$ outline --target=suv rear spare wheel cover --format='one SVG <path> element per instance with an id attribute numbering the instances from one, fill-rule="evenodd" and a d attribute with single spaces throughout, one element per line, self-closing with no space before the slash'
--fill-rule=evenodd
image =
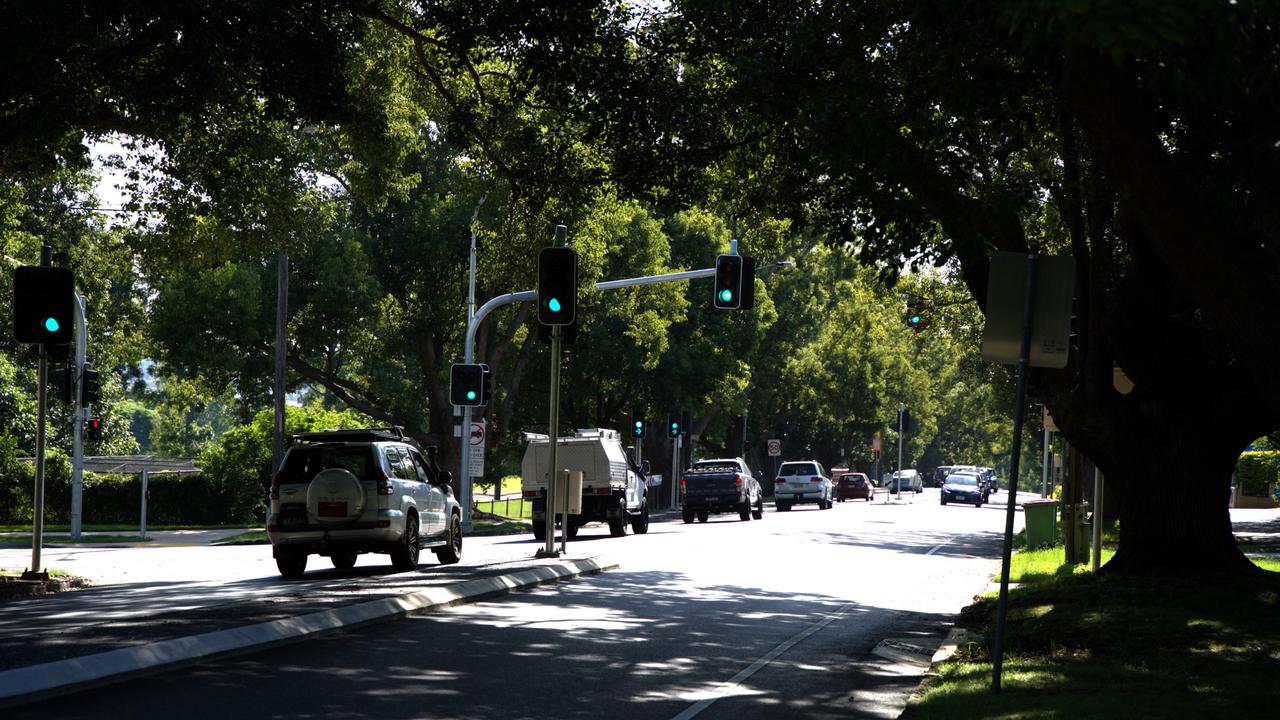
<path id="1" fill-rule="evenodd" d="M 318 473 L 308 486 L 306 498 L 309 520 L 320 525 L 337 525 L 346 524 L 359 518 L 363 512 L 366 501 L 364 489 L 360 481 L 348 470 L 341 468 L 329 468 Z"/>

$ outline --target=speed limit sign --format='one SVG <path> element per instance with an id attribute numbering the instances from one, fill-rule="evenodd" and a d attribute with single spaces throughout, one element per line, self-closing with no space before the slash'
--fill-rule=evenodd
<path id="1" fill-rule="evenodd" d="M 769 456 L 781 456 L 781 443 L 780 439 L 771 439 L 767 441 L 767 450 Z"/>

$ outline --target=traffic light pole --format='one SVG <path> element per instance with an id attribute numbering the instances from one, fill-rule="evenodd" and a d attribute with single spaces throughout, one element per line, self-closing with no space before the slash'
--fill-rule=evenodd
<path id="1" fill-rule="evenodd" d="M 47 397 L 47 368 L 48 362 L 45 344 L 40 344 L 38 354 L 38 416 L 35 461 L 36 465 L 34 495 L 32 547 L 32 560 L 30 570 L 23 575 L 24 579 L 44 579 L 41 567 L 41 556 L 43 533 L 43 520 Z"/>
<path id="2" fill-rule="evenodd" d="M 73 400 L 72 427 L 73 446 L 71 490 L 71 517 L 70 538 L 75 541 L 81 539 L 83 507 L 84 428 L 91 411 L 80 402 L 82 377 L 87 358 L 87 329 L 85 297 L 76 295 L 74 305 L 76 332 L 76 344 L 74 356 L 75 369 L 72 393 Z"/>
<path id="3" fill-rule="evenodd" d="M 549 451 L 546 500 L 544 512 L 545 532 L 545 547 L 535 555 L 540 558 L 550 558 L 559 557 L 560 553 L 554 547 L 554 513 L 556 497 L 555 485 L 557 477 L 558 423 L 558 415 L 560 380 L 560 362 L 562 326 L 554 324 L 551 328 L 551 353 L 552 357 L 549 424 Z M 564 516 L 562 529 L 563 537 L 567 538 L 569 530 L 569 520 L 567 512 Z"/>

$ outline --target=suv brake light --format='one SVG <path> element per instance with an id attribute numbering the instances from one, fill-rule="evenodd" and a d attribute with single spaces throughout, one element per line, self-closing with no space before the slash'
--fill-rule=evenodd
<path id="1" fill-rule="evenodd" d="M 821 483 L 823 478 L 820 476 L 815 476 L 811 478 L 811 481 L 815 483 Z"/>
<path id="2" fill-rule="evenodd" d="M 282 471 L 278 470 L 272 477 L 269 495 L 269 498 L 274 500 L 279 499 L 279 488 L 281 481 Z"/>
<path id="3" fill-rule="evenodd" d="M 779 477 L 775 479 L 775 483 L 779 484 L 783 484 L 787 482 L 784 478 L 780 477 Z"/>
<path id="4" fill-rule="evenodd" d="M 376 467 L 373 472 L 373 476 L 377 489 L 377 494 L 382 495 L 392 495 L 393 489 L 390 480 L 386 473 L 381 467 Z"/>

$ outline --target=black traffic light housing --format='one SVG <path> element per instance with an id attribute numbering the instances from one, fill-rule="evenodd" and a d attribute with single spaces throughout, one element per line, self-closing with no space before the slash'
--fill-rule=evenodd
<path id="1" fill-rule="evenodd" d="M 716 260 L 713 302 L 714 306 L 719 309 L 740 309 L 742 302 L 743 268 L 743 257 L 736 255 L 719 255 Z"/>
<path id="2" fill-rule="evenodd" d="M 486 391 L 486 384 L 487 366 L 480 364 L 455 363 L 451 365 L 450 391 L 450 400 L 453 405 L 464 407 L 477 407 L 485 405 L 488 399 Z"/>
<path id="3" fill-rule="evenodd" d="M 55 368 L 50 371 L 48 380 L 53 398 L 59 400 L 65 404 L 70 405 L 72 400 L 73 374 L 73 368 L 69 365 L 65 365 L 60 367 Z"/>
<path id="4" fill-rule="evenodd" d="M 577 260 L 576 251 L 567 247 L 547 247 L 540 250 L 538 260 L 537 314 L 539 322 L 544 325 L 568 325 L 574 322 L 576 315 L 577 283 Z"/>
<path id="5" fill-rule="evenodd" d="M 907 304 L 907 309 L 904 318 L 905 324 L 911 329 L 919 331 L 925 327 L 927 323 L 924 315 L 925 307 L 924 303 L 919 300 L 910 300 Z"/>
<path id="6" fill-rule="evenodd" d="M 85 420 L 84 429 L 84 438 L 86 442 L 96 443 L 101 441 L 102 429 L 102 421 L 100 417 L 90 417 Z"/>
<path id="7" fill-rule="evenodd" d="M 681 434 L 682 430 L 681 416 L 678 414 L 672 414 L 669 419 L 668 428 L 668 437 L 675 438 Z"/>
<path id="8" fill-rule="evenodd" d="M 19 343 L 52 344 L 64 345 L 71 343 L 74 323 L 74 276 L 70 269 L 45 266 L 20 266 L 15 270 L 13 285 L 13 323 L 14 339 Z"/>
<path id="9" fill-rule="evenodd" d="M 642 415 L 637 414 L 632 417 L 631 426 L 631 437 L 637 439 L 642 439 L 645 437 L 647 428 L 647 422 Z"/>
<path id="10" fill-rule="evenodd" d="M 99 372 L 86 364 L 83 368 L 80 386 L 80 406 L 88 406 L 97 400 L 99 393 Z"/>

